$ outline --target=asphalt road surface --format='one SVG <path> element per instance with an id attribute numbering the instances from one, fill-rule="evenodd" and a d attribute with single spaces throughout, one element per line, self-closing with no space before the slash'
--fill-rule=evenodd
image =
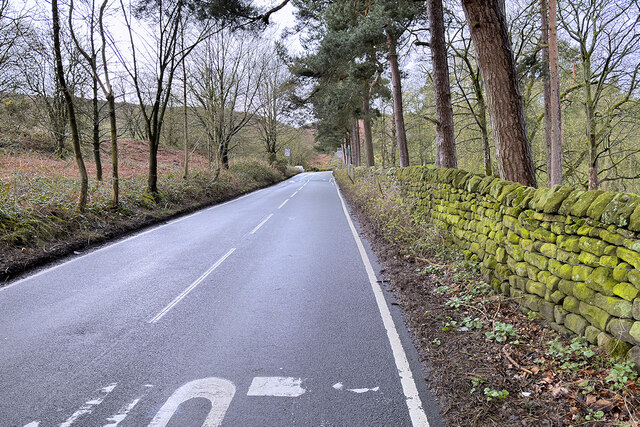
<path id="1" fill-rule="evenodd" d="M 380 283 L 375 258 L 358 236 L 330 173 L 304 173 L 279 184 L 172 221 L 74 257 L 0 289 L 0 426 L 352 426 L 414 426 L 443 425 L 436 405 L 425 387 L 424 374 L 397 308 L 389 302 L 391 296 Z"/>

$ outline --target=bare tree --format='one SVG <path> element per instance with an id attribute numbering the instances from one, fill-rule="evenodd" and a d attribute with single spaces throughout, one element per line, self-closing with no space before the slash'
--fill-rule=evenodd
<path id="1" fill-rule="evenodd" d="M 53 45 L 56 64 L 56 73 L 59 84 L 64 97 L 68 113 L 70 127 L 71 129 L 72 141 L 76 162 L 80 173 L 81 181 L 81 188 L 78 206 L 80 211 L 84 211 L 87 199 L 88 183 L 88 176 L 82 156 L 80 141 L 73 99 L 67 85 L 63 67 L 60 39 L 60 25 L 58 5 L 57 0 L 52 0 Z"/>
<path id="2" fill-rule="evenodd" d="M 257 112 L 253 121 L 258 132 L 259 138 L 262 142 L 269 162 L 275 162 L 277 151 L 292 138 L 285 138 L 285 133 L 287 126 L 284 122 L 290 107 L 288 100 L 288 95 L 294 88 L 290 73 L 284 63 L 274 53 L 266 58 L 267 62 L 263 78 L 260 80 L 257 97 Z"/>
<path id="3" fill-rule="evenodd" d="M 640 151 L 635 147 L 627 147 L 619 136 L 625 134 L 624 130 L 616 128 L 626 125 L 625 108 L 637 102 L 635 92 L 640 86 L 640 62 L 636 56 L 640 46 L 640 6 L 637 1 L 610 2 L 603 0 L 586 0 L 578 2 L 563 1 L 558 9 L 561 25 L 577 47 L 581 63 L 581 80 L 578 85 L 582 90 L 582 98 L 578 101 L 583 105 L 586 121 L 585 126 L 587 139 L 586 156 L 588 160 L 588 174 L 587 185 L 589 189 L 597 189 L 602 182 L 639 178 L 640 174 L 637 169 L 619 170 L 632 157 Z"/>
<path id="4" fill-rule="evenodd" d="M 144 4 L 135 14 L 120 0 L 120 4 L 128 31 L 131 59 L 127 58 L 120 49 L 115 51 L 131 80 L 144 122 L 147 141 L 149 145 L 149 166 L 147 191 L 158 199 L 158 161 L 157 156 L 164 118 L 170 101 L 173 82 L 177 70 L 188 55 L 209 33 L 209 26 L 200 27 L 200 31 L 188 40 L 183 49 L 179 42 L 187 8 L 182 0 L 161 0 Z M 139 36 L 136 29 L 146 25 L 149 30 L 144 38 Z"/>
<path id="5" fill-rule="evenodd" d="M 89 32 L 90 48 L 88 52 L 82 47 L 77 38 L 73 29 L 73 19 L 74 1 L 70 0 L 69 25 L 71 35 L 76 47 L 88 63 L 92 75 L 93 85 L 93 111 L 94 115 L 93 140 L 96 164 L 98 170 L 100 158 L 99 154 L 100 144 L 99 125 L 97 105 L 97 86 L 99 85 L 107 101 L 109 112 L 110 132 L 112 159 L 112 206 L 117 207 L 119 203 L 118 147 L 117 142 L 117 131 L 115 97 L 108 70 L 107 50 L 108 46 L 104 23 L 108 0 L 103 0 L 96 15 L 96 2 L 92 0 L 90 6 Z M 101 45 L 97 48 L 93 33 L 98 30 Z M 98 52 L 101 52 L 102 71 L 99 71 Z M 101 177 L 101 171 L 98 176 L 99 181 Z"/>
<path id="6" fill-rule="evenodd" d="M 191 91 L 197 106 L 194 110 L 206 132 L 211 146 L 215 149 L 215 158 L 218 168 L 229 168 L 229 154 L 234 148 L 233 142 L 234 136 L 250 122 L 256 113 L 261 83 L 265 73 L 266 62 L 264 52 L 260 47 L 257 39 L 251 39 L 246 34 L 240 35 L 224 30 L 209 38 L 197 49 L 192 59 L 193 77 L 191 83 Z M 213 153 L 210 149 L 210 161 L 213 161 Z"/>

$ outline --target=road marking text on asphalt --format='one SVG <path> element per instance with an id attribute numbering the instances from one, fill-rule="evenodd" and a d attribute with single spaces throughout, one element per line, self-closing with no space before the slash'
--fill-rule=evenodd
<path id="1" fill-rule="evenodd" d="M 197 286 L 209 275 L 225 261 L 237 248 L 232 248 L 225 254 L 214 264 L 206 271 L 202 275 L 180 294 L 170 303 L 165 307 L 155 316 L 150 320 L 149 319 L 148 323 L 156 323 L 165 315 L 177 304 L 183 299 Z"/>
<path id="2" fill-rule="evenodd" d="M 100 394 L 98 397 L 91 399 L 87 401 L 63 423 L 59 427 L 69 427 L 80 417 L 86 414 L 90 414 L 96 406 L 100 405 L 107 395 L 113 391 L 117 385 L 117 383 L 113 383 L 101 389 L 100 390 Z"/>
<path id="3" fill-rule="evenodd" d="M 269 214 L 266 218 L 255 227 L 250 233 L 250 234 L 254 234 L 270 219 L 273 215 L 274 214 Z"/>
<path id="4" fill-rule="evenodd" d="M 149 427 L 162 427 L 166 426 L 181 404 L 193 398 L 204 398 L 210 401 L 211 408 L 202 426 L 203 427 L 216 427 L 220 425 L 231 402 L 235 393 L 235 387 L 233 383 L 227 380 L 215 377 L 211 377 L 192 381 L 182 386 L 173 393 L 157 413 L 149 425 Z"/>
<path id="5" fill-rule="evenodd" d="M 361 239 L 360 238 L 350 217 L 344 200 L 337 185 L 336 190 L 340 199 L 344 213 L 359 251 L 369 279 L 388 339 L 392 348 L 392 352 L 401 382 L 402 388 L 412 423 L 413 427 L 428 427 L 429 423 L 423 408 L 421 400 L 407 358 L 394 322 L 389 309 L 386 303 L 383 292 L 379 285 L 374 271 Z"/>
<path id="6" fill-rule="evenodd" d="M 307 391 L 301 386 L 302 382 L 302 378 L 284 377 L 254 377 L 246 396 L 265 396 L 288 397 L 299 397 Z"/>

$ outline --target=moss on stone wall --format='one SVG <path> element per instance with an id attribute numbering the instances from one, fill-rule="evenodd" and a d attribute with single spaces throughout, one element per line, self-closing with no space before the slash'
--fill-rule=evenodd
<path id="1" fill-rule="evenodd" d="M 414 166 L 387 170 L 357 169 L 354 180 L 368 174 L 383 175 L 401 185 L 403 196 L 410 200 L 416 211 L 414 217 L 431 223 L 448 232 L 469 259 L 477 262 L 496 289 L 512 297 L 529 310 L 539 312 L 556 330 L 585 335 L 589 341 L 622 355 L 633 348 L 632 354 L 640 354 L 640 272 L 640 241 L 636 233 L 640 231 L 640 195 L 599 191 L 585 191 L 562 186 L 534 189 L 493 177 L 477 175 L 455 169 L 429 169 L 425 167 Z"/>

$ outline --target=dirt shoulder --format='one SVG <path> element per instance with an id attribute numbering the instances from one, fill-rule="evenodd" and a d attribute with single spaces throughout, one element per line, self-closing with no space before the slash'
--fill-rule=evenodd
<path id="1" fill-rule="evenodd" d="M 429 374 L 425 380 L 442 405 L 441 412 L 448 426 L 529 426 L 600 425 L 639 426 L 640 402 L 638 384 L 628 366 L 620 363 L 583 341 L 562 336 L 531 315 L 524 315 L 515 303 L 492 292 L 490 286 L 483 282 L 474 266 L 448 256 L 429 259 L 408 255 L 406 249 L 385 239 L 380 227 L 380 220 L 375 221 L 368 215 L 362 198 L 354 197 L 351 185 L 341 185 L 341 189 L 379 260 L 403 311 L 405 322 L 413 334 L 414 342 Z"/>

